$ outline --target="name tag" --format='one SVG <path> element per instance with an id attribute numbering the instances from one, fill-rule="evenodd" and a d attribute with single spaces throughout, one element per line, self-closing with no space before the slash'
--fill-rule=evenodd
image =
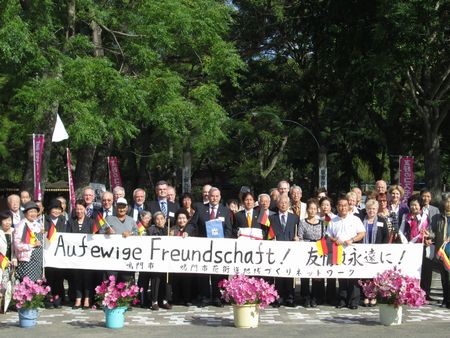
<path id="1" fill-rule="evenodd" d="M 225 218 L 223 217 L 218 217 L 217 219 L 223 222 L 225 221 Z"/>
<path id="2" fill-rule="evenodd" d="M 168 215 L 170 217 L 174 217 L 175 215 L 173 212 L 169 212 Z"/>
<path id="3" fill-rule="evenodd" d="M 384 223 L 382 222 L 377 222 L 377 227 L 383 227 L 384 225 Z"/>

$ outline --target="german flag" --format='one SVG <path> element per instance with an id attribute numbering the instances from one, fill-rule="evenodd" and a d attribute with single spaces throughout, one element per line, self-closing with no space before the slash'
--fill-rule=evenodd
<path id="1" fill-rule="evenodd" d="M 94 221 L 93 234 L 96 234 L 100 229 L 104 227 L 107 223 L 103 217 L 102 213 L 98 212 L 96 217 Z"/>
<path id="2" fill-rule="evenodd" d="M 339 245 L 334 242 L 332 244 L 332 253 L 331 258 L 329 254 L 328 259 L 328 263 L 332 265 L 341 265 L 343 262 L 343 246 L 341 245 Z"/>
<path id="3" fill-rule="evenodd" d="M 25 225 L 22 237 L 22 242 L 26 244 L 30 244 L 33 245 L 36 243 L 36 239 L 35 235 L 27 225 Z"/>
<path id="4" fill-rule="evenodd" d="M 56 238 L 57 232 L 55 224 L 52 221 L 49 229 L 47 233 L 47 239 L 49 243 L 52 243 Z"/>
<path id="5" fill-rule="evenodd" d="M 0 267 L 2 271 L 3 269 L 3 271 L 7 268 L 9 261 L 7 257 L 0 253 Z"/>
<path id="6" fill-rule="evenodd" d="M 450 242 L 445 242 L 438 251 L 437 254 L 440 259 L 443 263 L 444 266 L 447 271 L 450 271 L 450 260 L 445 249 L 449 243 Z"/>
<path id="7" fill-rule="evenodd" d="M 322 239 L 316 242 L 316 244 L 319 257 L 320 256 L 328 255 L 328 248 L 327 239 L 328 238 L 324 237 Z"/>
<path id="8" fill-rule="evenodd" d="M 319 256 L 327 256 L 327 261 L 328 265 L 339 265 L 343 263 L 343 245 L 338 245 L 334 242 L 332 242 L 329 238 L 323 237 L 322 239 L 316 242 L 317 251 Z"/>
<path id="9" fill-rule="evenodd" d="M 141 235 L 145 232 L 145 228 L 141 222 L 138 222 L 137 227 L 138 231 L 138 235 L 141 236 L 143 236 Z"/>
<path id="10" fill-rule="evenodd" d="M 327 228 L 327 227 L 331 221 L 331 218 L 327 213 L 324 218 L 324 227 Z"/>
<path id="11" fill-rule="evenodd" d="M 260 213 L 258 217 L 258 223 L 267 226 L 265 227 L 270 227 L 270 221 L 268 216 L 266 212 L 263 210 L 261 211 L 260 209 Z"/>
<path id="12" fill-rule="evenodd" d="M 276 239 L 276 236 L 272 226 L 269 226 L 269 229 L 267 239 L 269 240 Z"/>

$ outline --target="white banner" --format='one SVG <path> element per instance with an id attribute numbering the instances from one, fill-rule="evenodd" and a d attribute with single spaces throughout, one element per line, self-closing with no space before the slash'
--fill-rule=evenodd
<path id="1" fill-rule="evenodd" d="M 396 266 L 405 274 L 415 278 L 420 278 L 422 252 L 423 248 L 421 244 L 356 244 L 345 248 L 343 255 L 344 259 L 341 265 L 327 265 L 327 257 L 318 257 L 316 244 L 309 242 L 260 241 L 244 239 L 223 239 L 135 236 L 124 238 L 120 235 L 99 235 L 58 233 L 55 241 L 45 244 L 45 266 L 60 268 L 105 270 L 196 273 L 229 275 L 237 273 L 258 276 L 317 278 L 372 278 L 378 273 Z"/>

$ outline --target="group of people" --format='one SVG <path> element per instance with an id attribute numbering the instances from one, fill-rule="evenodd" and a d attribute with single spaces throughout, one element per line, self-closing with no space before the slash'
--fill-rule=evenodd
<path id="1" fill-rule="evenodd" d="M 282 180 L 269 194 L 263 193 L 257 196 L 247 187 L 240 189 L 239 200 L 231 200 L 225 204 L 221 204 L 221 191 L 217 188 L 206 184 L 202 189 L 202 201 L 195 202 L 189 193 L 183 194 L 177 204 L 175 190 L 164 181 L 159 181 L 155 187 L 156 200 L 147 201 L 145 189 L 134 189 L 130 203 L 125 197 L 125 190 L 118 186 L 111 192 L 103 192 L 100 205 L 94 204 L 95 190 L 89 186 L 84 188 L 69 214 L 66 201 L 62 196 L 52 200 L 44 215 L 42 205 L 31 200 L 28 192 L 8 196 L 8 209 L 0 213 L 0 253 L 9 259 L 9 264 L 0 274 L 0 296 L 8 280 L 13 276 L 19 280 L 27 276 L 33 280 L 43 279 L 44 275 L 51 288 L 51 295 L 47 302 L 47 306 L 58 308 L 69 298 L 74 309 L 92 307 L 95 286 L 110 275 L 114 275 L 118 281 L 136 283 L 142 288 L 140 305 L 157 311 L 160 307 L 170 309 L 175 304 L 206 306 L 211 304 L 219 307 L 223 306 L 218 281 L 226 276 L 201 274 L 140 272 L 137 278 L 135 273 L 122 271 L 97 271 L 43 267 L 43 245 L 45 233 L 53 226 L 60 232 L 92 234 L 99 214 L 107 223 L 98 233 L 113 234 L 124 236 L 187 236 L 207 237 L 207 222 L 211 220 L 221 220 L 224 238 L 237 238 L 248 229 L 258 229 L 262 240 L 293 241 L 308 241 L 315 242 L 325 237 L 339 245 L 368 244 L 423 243 L 423 260 L 421 278 L 421 285 L 430 301 L 431 274 L 434 266 L 440 271 L 443 290 L 443 307 L 450 308 L 450 294 L 449 273 L 433 254 L 432 245 L 439 247 L 450 239 L 450 196 L 444 199 L 441 210 L 430 204 L 432 199 L 431 191 L 425 189 L 409 198 L 408 203 L 402 203 L 404 191 L 400 185 L 393 185 L 388 189 L 386 182 L 381 180 L 376 182 L 375 191 L 366 191 L 364 202 L 361 189 L 355 187 L 345 195 L 337 198 L 335 206 L 325 189 L 319 189 L 314 197 L 302 202 L 302 188 Z M 359 306 L 376 306 L 376 299 L 362 298 L 357 279 L 327 279 L 311 279 L 301 278 L 300 291 L 302 306 L 313 307 L 326 303 L 355 310 Z M 273 306 L 295 306 L 297 302 L 292 278 L 266 278 L 274 282 L 280 297 Z M 64 280 L 68 281 L 69 288 L 66 296 Z"/>

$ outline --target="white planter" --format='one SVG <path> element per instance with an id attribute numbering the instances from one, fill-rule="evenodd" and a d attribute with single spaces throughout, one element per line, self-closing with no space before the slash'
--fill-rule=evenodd
<path id="1" fill-rule="evenodd" d="M 245 305 L 233 305 L 234 323 L 235 327 L 240 328 L 253 328 L 258 327 L 259 321 L 259 307 L 255 304 L 249 304 Z"/>
<path id="2" fill-rule="evenodd" d="M 381 324 L 386 326 L 395 325 L 400 325 L 402 322 L 402 306 L 396 307 L 392 305 L 384 304 L 378 304 L 379 310 L 379 316 L 380 322 Z"/>

